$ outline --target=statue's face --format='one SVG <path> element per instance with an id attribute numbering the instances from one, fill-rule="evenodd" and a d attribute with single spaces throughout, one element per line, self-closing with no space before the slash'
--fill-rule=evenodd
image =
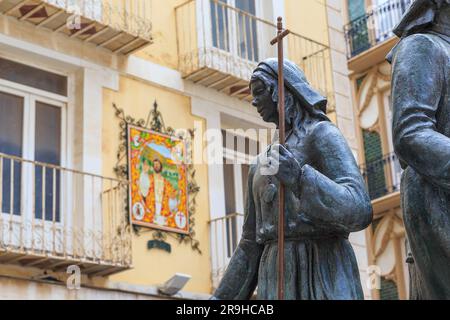
<path id="1" fill-rule="evenodd" d="M 253 97 L 252 104 L 255 108 L 256 107 L 258 112 L 265 122 L 272 122 L 277 124 L 278 120 L 278 112 L 276 103 L 272 99 L 272 94 L 266 86 L 263 81 L 258 79 L 251 82 L 251 92 Z"/>

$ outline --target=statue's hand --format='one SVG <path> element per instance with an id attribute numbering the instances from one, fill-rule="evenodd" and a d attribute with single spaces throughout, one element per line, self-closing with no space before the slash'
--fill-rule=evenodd
<path id="1" fill-rule="evenodd" d="M 296 194 L 297 194 L 300 182 L 300 178 L 302 174 L 302 169 L 299 163 L 296 159 L 294 155 L 285 147 L 279 144 L 272 145 L 272 147 L 268 156 L 267 166 L 268 172 L 272 172 L 278 179 L 281 182 L 288 188 Z"/>

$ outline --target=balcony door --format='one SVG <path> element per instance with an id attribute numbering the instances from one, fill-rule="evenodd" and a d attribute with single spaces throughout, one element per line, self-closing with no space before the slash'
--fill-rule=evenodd
<path id="1" fill-rule="evenodd" d="M 248 179 L 250 164 L 259 153 L 264 144 L 257 141 L 256 136 L 256 130 L 253 137 L 227 130 L 222 130 L 222 136 L 224 160 L 223 166 L 224 184 L 226 223 L 226 236 L 227 258 L 231 258 L 233 253 L 236 248 L 241 236 L 246 194 L 248 186 Z"/>
<path id="2" fill-rule="evenodd" d="M 257 0 L 208 0 L 211 20 L 211 37 L 213 47 L 230 53 L 248 61 L 258 62 L 260 56 L 259 51 L 258 29 L 256 17 L 259 11 Z"/>
<path id="3" fill-rule="evenodd" d="M 226 163 L 233 160 L 230 158 L 224 158 L 224 163 L 223 167 L 224 179 L 225 205 L 227 218 L 223 221 L 225 221 L 226 236 L 227 258 L 230 258 L 235 250 L 240 239 L 242 231 L 242 219 L 245 203 L 245 195 L 247 191 L 247 184 L 250 165 L 246 164 Z"/>
<path id="4" fill-rule="evenodd" d="M 63 219 L 61 214 L 62 204 L 61 186 L 62 186 L 60 166 L 64 164 L 66 103 L 53 97 L 39 94 L 37 90 L 7 81 L 0 80 L 0 147 L 0 241 L 10 245 L 28 248 L 36 248 L 36 242 L 43 248 L 50 249 L 46 244 L 50 243 L 49 238 L 56 235 L 56 229 L 60 227 Z"/>

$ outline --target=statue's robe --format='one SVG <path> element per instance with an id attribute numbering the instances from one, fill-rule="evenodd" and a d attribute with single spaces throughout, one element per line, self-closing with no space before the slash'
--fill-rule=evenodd
<path id="1" fill-rule="evenodd" d="M 359 170 L 353 155 L 340 131 L 330 121 L 310 122 L 306 121 L 304 127 L 305 131 L 301 136 L 292 135 L 288 138 L 287 145 L 303 169 L 298 182 L 299 187 L 295 195 L 290 189 L 286 189 L 285 234 L 285 299 L 363 299 L 363 295 L 357 262 L 351 245 L 348 240 L 349 233 L 362 230 L 368 226 L 372 219 L 372 208 Z M 272 202 L 268 203 L 266 198 L 268 187 L 272 182 L 278 189 L 279 185 L 277 178 L 261 175 L 259 163 L 250 168 L 242 238 L 232 258 L 219 287 L 213 295 L 220 299 L 249 299 L 258 285 L 257 293 L 258 299 L 277 299 L 277 263 L 278 193 Z"/>
<path id="2" fill-rule="evenodd" d="M 407 236 L 414 260 L 411 266 L 411 299 L 450 299 L 450 102 L 449 98 L 450 82 L 450 36 L 438 33 L 430 32 L 413 34 L 401 40 L 392 53 L 393 73 L 392 77 L 393 107 L 393 135 L 395 151 L 405 170 L 402 177 L 401 188 L 401 201 Z"/>

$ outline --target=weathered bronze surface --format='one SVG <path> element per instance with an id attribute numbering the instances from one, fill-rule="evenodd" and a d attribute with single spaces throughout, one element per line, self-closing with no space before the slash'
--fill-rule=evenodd
<path id="1" fill-rule="evenodd" d="M 258 157 L 258 161 L 250 168 L 242 239 L 214 296 L 218 299 L 249 299 L 258 286 L 257 294 L 259 299 L 277 299 L 277 281 L 278 193 L 280 181 L 286 186 L 285 205 L 285 275 L 284 290 L 286 299 L 362 299 L 363 295 L 357 264 L 353 250 L 348 240 L 349 233 L 362 230 L 369 225 L 372 219 L 372 208 L 360 173 L 353 155 L 340 131 L 326 117 L 326 99 L 310 87 L 302 71 L 292 62 L 284 60 L 284 75 L 286 91 L 285 107 L 286 147 L 280 146 L 276 141 Z M 278 124 L 277 98 L 278 63 L 276 59 L 268 59 L 259 64 L 251 79 L 251 90 L 254 98 L 253 103 L 264 121 Z"/>
<path id="2" fill-rule="evenodd" d="M 395 34 L 402 38 L 387 58 L 393 64 L 392 87 L 393 127 L 394 148 L 404 170 L 401 187 L 401 199 L 405 226 L 410 249 L 412 253 L 412 259 L 408 259 L 411 279 L 410 292 L 410 299 L 450 299 L 450 102 L 449 98 L 450 80 L 450 0 L 416 0 L 395 30 Z"/>

